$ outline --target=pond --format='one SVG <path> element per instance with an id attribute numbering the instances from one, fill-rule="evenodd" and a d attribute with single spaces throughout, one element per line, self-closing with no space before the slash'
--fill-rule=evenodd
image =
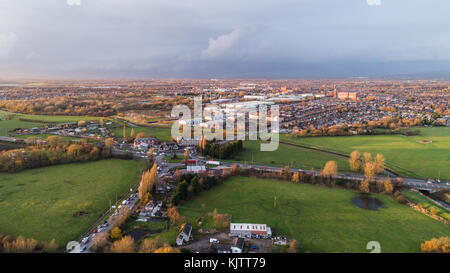
<path id="1" fill-rule="evenodd" d="M 384 203 L 379 200 L 376 198 L 371 197 L 367 195 L 357 195 L 359 196 L 355 197 L 351 200 L 353 204 L 354 204 L 363 209 L 372 210 L 378 210 L 378 208 L 385 208 Z"/>

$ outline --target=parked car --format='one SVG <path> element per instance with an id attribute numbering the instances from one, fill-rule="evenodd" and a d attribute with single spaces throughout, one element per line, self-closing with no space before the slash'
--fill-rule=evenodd
<path id="1" fill-rule="evenodd" d="M 253 250 L 257 250 L 260 248 L 258 246 L 254 245 L 253 245 L 249 248 Z"/>
<path id="2" fill-rule="evenodd" d="M 210 238 L 210 243 L 219 243 L 219 239 L 218 241 L 216 238 Z"/>

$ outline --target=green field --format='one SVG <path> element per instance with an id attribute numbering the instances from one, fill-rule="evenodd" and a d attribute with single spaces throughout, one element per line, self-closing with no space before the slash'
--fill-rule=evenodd
<path id="1" fill-rule="evenodd" d="M 7 135 L 8 131 L 18 128 L 24 128 L 41 127 L 45 125 L 45 123 L 28 121 L 21 121 L 20 118 L 23 118 L 32 120 L 43 121 L 47 121 L 51 123 L 77 122 L 81 120 L 88 121 L 101 119 L 98 117 L 70 116 L 57 116 L 39 115 L 19 114 L 6 112 L 0 110 L 0 135 Z M 5 120 L 5 116 L 8 114 L 12 116 L 10 120 Z"/>
<path id="2" fill-rule="evenodd" d="M 321 170 L 327 161 L 332 160 L 336 161 L 338 165 L 338 171 L 343 172 L 350 172 L 348 160 L 345 158 L 330 154 L 311 150 L 294 147 L 282 144 L 281 143 L 276 151 L 260 151 L 260 141 L 244 141 L 244 150 L 235 158 L 238 160 L 226 160 L 229 161 L 234 161 L 245 162 L 249 164 L 263 165 L 267 166 L 284 167 L 289 165 L 292 168 L 310 169 L 314 168 L 317 170 Z"/>
<path id="3" fill-rule="evenodd" d="M 371 195 L 382 201 L 386 208 L 382 208 L 376 211 L 364 210 L 352 204 L 350 200 L 358 194 L 353 191 L 347 190 L 253 178 L 233 177 L 221 185 L 201 194 L 185 204 L 180 209 L 180 213 L 193 222 L 207 212 L 217 208 L 219 213 L 231 213 L 233 222 L 264 223 L 273 229 L 274 234 L 284 235 L 297 240 L 301 251 L 320 252 L 368 252 L 365 245 L 370 241 L 380 241 L 382 252 L 420 252 L 420 243 L 431 238 L 450 235 L 450 227 L 443 224 L 408 207 L 397 203 L 389 196 L 378 194 Z M 274 199 L 275 195 L 277 199 L 277 204 L 274 208 Z"/>
<path id="4" fill-rule="evenodd" d="M 342 153 L 348 154 L 355 150 L 362 152 L 370 152 L 374 155 L 379 152 L 384 155 L 386 159 L 386 165 L 395 171 L 405 176 L 422 178 L 426 178 L 430 177 L 434 178 L 439 177 L 444 180 L 450 181 L 450 127 L 435 127 L 433 128 L 420 128 L 421 134 L 417 136 L 389 135 L 361 136 L 325 137 L 289 138 L 282 136 L 279 141 L 285 141 Z M 419 140 L 431 140 L 433 143 L 420 143 Z"/>
<path id="5" fill-rule="evenodd" d="M 140 174 L 144 167 L 144 163 L 128 160 L 112 159 L 85 163 L 59 165 L 36 169 L 32 169 L 12 174 L 0 173 L 0 232 L 14 236 L 22 235 L 26 237 L 32 237 L 40 241 L 49 241 L 54 238 L 61 245 L 75 239 L 87 229 L 108 209 L 110 202 L 114 202 L 120 195 L 127 192 L 130 187 L 139 181 Z M 87 212 L 85 216 L 74 216 L 79 212 Z"/>
<path id="6" fill-rule="evenodd" d="M 141 132 L 144 132 L 146 136 L 152 136 L 158 138 L 159 141 L 167 142 L 171 140 L 171 132 L 170 128 L 154 127 L 136 127 L 126 126 L 126 133 L 127 137 L 130 137 L 131 131 L 132 128 L 134 131 L 134 136 Z M 111 131 L 113 132 L 115 136 L 120 137 L 124 136 L 123 135 L 123 124 L 116 128 Z"/>

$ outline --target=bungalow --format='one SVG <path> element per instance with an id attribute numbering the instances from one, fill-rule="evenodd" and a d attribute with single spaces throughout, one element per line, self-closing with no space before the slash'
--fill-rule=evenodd
<path id="1" fill-rule="evenodd" d="M 176 244 L 178 245 L 182 245 L 190 240 L 192 231 L 192 225 L 189 223 L 185 223 L 183 229 L 177 237 L 176 240 Z"/>
<path id="2" fill-rule="evenodd" d="M 244 244 L 244 238 L 234 238 L 233 241 L 233 245 L 231 247 L 231 252 L 234 253 L 241 253 L 243 252 Z"/>
<path id="3" fill-rule="evenodd" d="M 179 150 L 177 149 L 179 148 L 178 145 L 174 142 L 165 142 L 164 144 L 163 142 L 159 148 L 160 151 Z"/>
<path id="4" fill-rule="evenodd" d="M 209 252 L 214 253 L 232 253 L 231 249 L 229 245 L 219 244 L 211 244 L 209 248 Z"/>

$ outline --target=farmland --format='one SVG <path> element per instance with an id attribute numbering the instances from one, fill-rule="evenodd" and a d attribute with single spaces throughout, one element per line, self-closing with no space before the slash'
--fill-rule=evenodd
<path id="1" fill-rule="evenodd" d="M 330 151 L 334 151 L 348 154 L 355 150 L 362 152 L 380 153 L 384 155 L 386 159 L 386 165 L 395 171 L 405 176 L 423 178 L 433 177 L 434 178 L 439 177 L 444 180 L 450 180 L 450 127 L 435 127 L 433 128 L 420 128 L 420 135 L 416 136 L 392 135 L 360 136 L 328 137 L 320 137 L 290 138 L 282 137 L 280 141 L 284 141 L 322 149 Z M 427 143 L 422 140 L 431 141 Z"/>
<path id="2" fill-rule="evenodd" d="M 14 236 L 22 235 L 26 237 L 32 237 L 40 241 L 49 241 L 54 238 L 58 244 L 62 245 L 76 238 L 98 219 L 102 213 L 106 211 L 110 203 L 138 182 L 141 171 L 144 167 L 144 163 L 133 161 L 112 159 L 93 162 L 61 165 L 27 170 L 12 174 L 0 174 L 0 232 Z"/>
<path id="3" fill-rule="evenodd" d="M 285 235 L 298 241 L 300 251 L 321 252 L 367 252 L 366 245 L 369 241 L 380 241 L 382 252 L 420 252 L 420 243 L 431 238 L 450 235 L 449 227 L 404 205 L 396 203 L 390 196 L 378 194 L 371 195 L 384 203 L 385 207 L 375 211 L 365 210 L 353 205 L 350 200 L 358 193 L 347 190 L 253 178 L 233 177 L 219 186 L 201 194 L 182 206 L 179 212 L 193 222 L 207 212 L 217 208 L 219 213 L 231 213 L 233 222 L 264 223 L 271 227 L 276 234 Z M 274 196 L 277 200 L 274 206 Z"/>
<path id="4" fill-rule="evenodd" d="M 134 132 L 134 136 L 141 132 L 145 133 L 146 136 L 152 136 L 158 138 L 158 140 L 163 141 L 170 141 L 171 137 L 171 133 L 170 128 L 158 127 L 147 127 L 135 126 L 137 127 L 126 126 L 126 133 L 127 137 L 129 137 L 131 133 L 132 128 Z M 112 130 L 112 132 L 115 136 L 122 137 L 123 135 L 123 123 L 117 123 L 121 125 Z"/>
<path id="5" fill-rule="evenodd" d="M 293 168 L 309 169 L 314 168 L 318 170 L 322 169 L 326 162 L 330 160 L 336 161 L 338 165 L 338 170 L 342 172 L 350 172 L 349 167 L 348 160 L 342 157 L 325 153 L 322 152 L 288 146 L 281 143 L 276 151 L 260 151 L 260 146 L 261 142 L 257 141 L 244 141 L 244 149 L 236 158 L 236 160 L 229 160 L 234 161 L 245 162 L 249 164 L 252 164 L 281 167 L 289 166 Z"/>
<path id="6" fill-rule="evenodd" d="M 2 111 L 0 111 L 0 135 L 6 135 L 8 131 L 12 130 L 16 128 L 22 128 L 41 127 L 46 124 L 38 121 L 45 121 L 49 123 L 77 122 L 81 120 L 89 121 L 90 120 L 97 120 L 101 118 L 95 117 L 73 116 L 61 116 L 39 115 L 19 114 Z M 7 115 L 11 116 L 9 120 L 5 120 Z M 23 121 L 19 119 L 26 119 L 29 121 Z"/>

